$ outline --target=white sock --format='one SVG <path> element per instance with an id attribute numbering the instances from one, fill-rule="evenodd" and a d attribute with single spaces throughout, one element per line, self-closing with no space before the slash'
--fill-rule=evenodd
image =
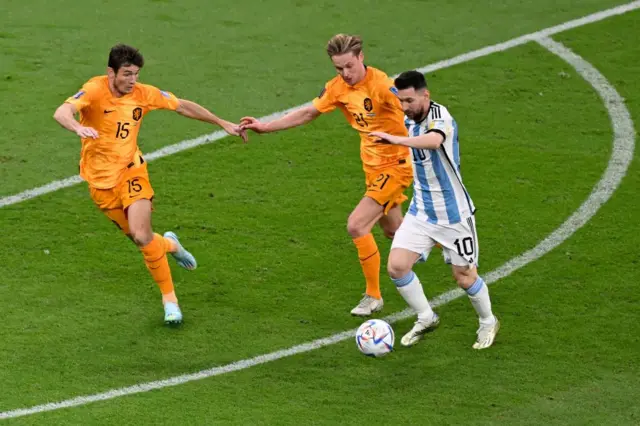
<path id="1" fill-rule="evenodd" d="M 429 322 L 432 320 L 434 313 L 424 293 L 422 285 L 414 272 L 410 271 L 406 276 L 397 279 L 392 278 L 393 282 L 395 283 L 400 294 L 417 315 L 419 321 Z"/>
<path id="2" fill-rule="evenodd" d="M 489 295 L 488 287 L 482 278 L 478 277 L 474 284 L 466 290 L 470 300 L 479 317 L 480 324 L 485 325 L 489 325 L 495 323 L 496 319 L 492 312 L 491 301 Z"/>

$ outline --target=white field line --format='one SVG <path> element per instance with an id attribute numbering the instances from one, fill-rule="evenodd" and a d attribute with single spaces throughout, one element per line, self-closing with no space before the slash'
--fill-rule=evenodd
<path id="1" fill-rule="evenodd" d="M 548 38 L 544 37 L 536 41 L 571 65 L 596 91 L 602 99 L 606 107 L 612 124 L 614 136 L 612 153 L 607 168 L 587 199 L 562 225 L 532 249 L 520 255 L 485 275 L 486 284 L 491 284 L 541 257 L 558 246 L 589 221 L 616 190 L 625 175 L 633 157 L 635 145 L 635 132 L 632 120 L 623 99 L 601 73 L 586 61 L 561 44 Z M 321 348 L 352 338 L 356 334 L 354 329 L 278 351 L 193 373 L 111 390 L 102 393 L 81 396 L 62 401 L 24 408 L 16 409 L 0 413 L 0 419 L 13 418 L 62 409 L 178 385 L 249 368 L 258 365 Z M 434 308 L 443 305 L 464 295 L 464 291 L 457 288 L 433 298 L 431 303 Z M 407 309 L 384 318 L 391 323 L 411 317 L 415 313 Z"/>
<path id="2" fill-rule="evenodd" d="M 612 16 L 619 15 L 640 8 L 640 0 L 602 11 L 552 27 L 528 34 L 497 44 L 489 46 L 419 68 L 420 72 L 427 73 L 449 67 L 498 52 L 507 50 L 514 47 L 574 28 L 606 19 Z M 60 180 L 53 181 L 47 184 L 18 193 L 0 198 L 0 208 L 38 197 L 42 195 L 75 185 L 82 182 L 81 176 L 77 175 Z M 171 155 L 199 146 L 219 140 L 228 135 L 222 131 L 217 131 L 196 138 L 176 143 L 152 152 L 145 155 L 145 159 L 149 161 Z M 269 121 L 280 117 L 293 110 L 311 103 L 301 105 L 271 114 L 259 119 Z"/>

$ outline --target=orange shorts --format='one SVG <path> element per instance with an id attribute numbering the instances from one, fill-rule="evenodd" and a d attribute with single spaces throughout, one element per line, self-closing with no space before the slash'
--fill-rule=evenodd
<path id="1" fill-rule="evenodd" d="M 371 198 L 383 206 L 385 216 L 395 205 L 400 205 L 409 198 L 403 193 L 413 183 L 413 175 L 411 167 L 392 167 L 373 173 L 366 173 L 366 189 L 365 196 Z"/>
<path id="2" fill-rule="evenodd" d="M 155 195 L 150 183 L 146 163 L 136 167 L 131 167 L 126 170 L 121 177 L 116 187 L 108 189 L 99 189 L 89 186 L 90 195 L 97 207 L 101 209 L 106 216 L 128 235 L 130 233 L 126 210 L 130 205 L 139 200 L 144 199 L 152 200 Z"/>

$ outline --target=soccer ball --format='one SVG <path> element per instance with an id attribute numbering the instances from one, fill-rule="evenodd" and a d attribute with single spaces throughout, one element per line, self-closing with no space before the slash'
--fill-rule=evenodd
<path id="1" fill-rule="evenodd" d="M 355 338 L 358 349 L 365 355 L 375 357 L 381 357 L 387 354 L 393 350 L 395 338 L 394 332 L 391 326 L 386 322 L 380 319 L 374 319 L 364 322 L 358 329 Z"/>

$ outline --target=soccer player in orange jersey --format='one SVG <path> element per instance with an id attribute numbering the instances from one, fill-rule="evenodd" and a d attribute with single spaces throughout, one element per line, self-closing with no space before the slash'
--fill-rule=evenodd
<path id="1" fill-rule="evenodd" d="M 145 114 L 156 109 L 173 110 L 186 117 L 203 121 L 220 126 L 229 134 L 246 138 L 246 133 L 236 125 L 220 118 L 196 103 L 176 97 L 172 94 L 149 85 L 138 83 L 139 72 L 145 61 L 138 50 L 130 46 L 119 44 L 111 49 L 108 61 L 107 75 L 95 77 L 86 82 L 80 91 L 65 101 L 55 112 L 54 118 L 61 126 L 81 137 L 80 175 L 88 184 L 90 195 L 94 202 L 140 249 L 147 267 L 160 289 L 165 313 L 164 320 L 166 324 L 177 324 L 182 322 L 182 313 L 179 307 L 166 254 L 171 253 L 179 265 L 189 270 L 196 269 L 196 260 L 181 244 L 174 232 L 167 232 L 162 236 L 153 232 L 151 224 L 152 202 L 154 192 L 150 184 L 146 163 L 137 145 L 137 137 Z M 79 112 L 79 122 L 73 117 Z"/>
<path id="2" fill-rule="evenodd" d="M 364 64 L 361 39 L 357 36 L 338 34 L 327 43 L 327 52 L 339 74 L 327 83 L 319 96 L 308 106 L 302 107 L 274 121 L 263 123 L 252 117 L 244 117 L 241 122 L 241 129 L 249 129 L 259 133 L 268 133 L 295 127 L 310 122 L 322 114 L 339 108 L 349 123 L 360 135 L 361 156 L 366 182 L 366 192 L 348 218 L 347 229 L 356 247 L 366 282 L 366 291 L 364 297 L 351 313 L 358 316 L 368 316 L 384 307 L 379 283 L 380 267 L 380 256 L 377 245 L 371 232 L 374 225 L 378 222 L 387 237 L 392 238 L 403 220 L 401 205 L 407 198 L 403 193 L 413 181 L 409 150 L 406 146 L 379 144 L 378 139 L 370 136 L 370 132 L 379 131 L 404 137 L 408 134 L 404 124 L 404 114 L 396 94 L 393 82 L 384 72 Z"/>

